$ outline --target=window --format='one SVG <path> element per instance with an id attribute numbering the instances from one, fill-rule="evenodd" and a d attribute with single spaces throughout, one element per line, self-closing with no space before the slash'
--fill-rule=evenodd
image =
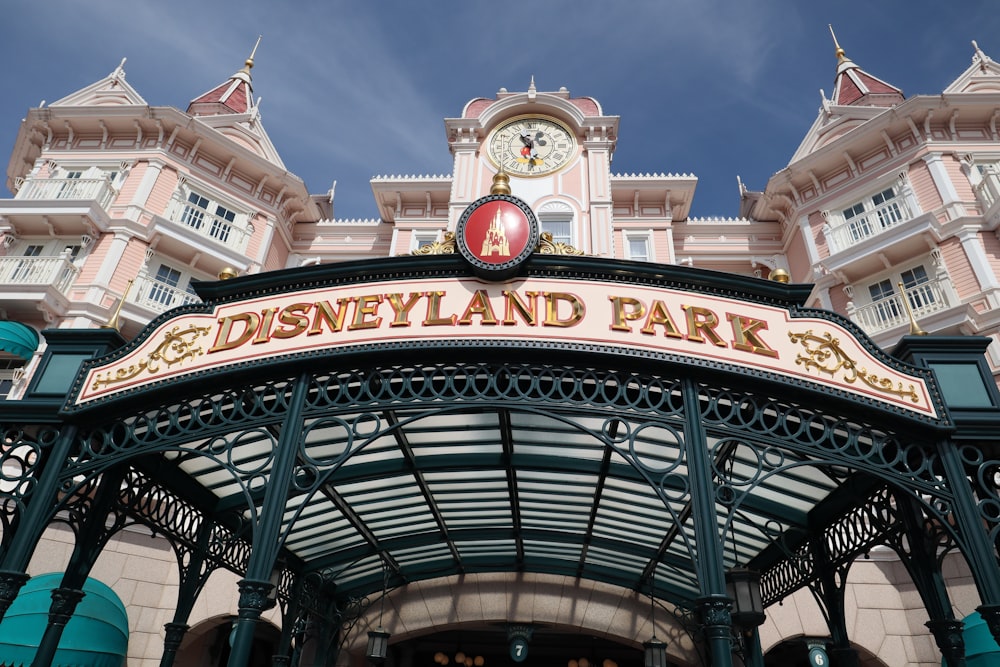
<path id="1" fill-rule="evenodd" d="M 83 170 L 72 170 L 64 172 L 63 177 L 64 181 L 60 186 L 57 198 L 64 199 L 74 199 L 81 198 L 79 183 L 74 182 L 82 178 Z"/>
<path id="2" fill-rule="evenodd" d="M 16 381 L 23 375 L 25 366 L 27 362 L 25 360 L 5 352 L 0 352 L 0 399 L 8 398 Z"/>
<path id="3" fill-rule="evenodd" d="M 908 308 L 915 317 L 921 317 L 947 308 L 950 300 L 947 280 L 935 276 L 933 269 L 929 272 L 927 265 L 917 265 L 886 277 L 867 286 L 868 303 L 859 303 L 852 316 L 867 331 L 871 332 L 886 329 L 907 323 L 909 317 Z"/>
<path id="4" fill-rule="evenodd" d="M 31 282 L 38 271 L 38 263 L 30 260 L 21 260 L 17 264 L 12 275 L 13 282 Z M 28 258 L 41 256 L 44 246 L 40 244 L 28 244 L 20 255 Z"/>
<path id="5" fill-rule="evenodd" d="M 562 243 L 568 245 L 572 245 L 572 221 L 568 219 L 548 219 L 550 220 L 541 219 L 541 231 L 551 233 L 553 243 Z"/>
<path id="6" fill-rule="evenodd" d="M 937 302 L 937 297 L 931 285 L 926 270 L 923 266 L 918 266 L 900 273 L 905 292 L 911 308 L 915 312 L 923 310 Z"/>
<path id="7" fill-rule="evenodd" d="M 162 263 L 158 268 L 154 279 L 151 284 L 148 298 L 152 301 L 165 306 L 169 306 L 173 305 L 177 288 L 181 278 L 181 272 Z"/>
<path id="8" fill-rule="evenodd" d="M 180 222 L 209 236 L 221 242 L 228 243 L 239 214 L 231 208 L 225 206 L 210 198 L 194 191 L 190 191 L 181 209 Z"/>
<path id="9" fill-rule="evenodd" d="M 895 187 L 889 187 L 842 210 L 842 215 L 850 233 L 851 238 L 856 241 L 873 235 L 900 222 L 904 219 L 904 209 Z"/>
<path id="10" fill-rule="evenodd" d="M 437 241 L 437 232 L 422 232 L 414 231 L 411 236 L 410 245 L 410 251 L 412 252 L 424 247 L 432 245 Z"/>
<path id="11" fill-rule="evenodd" d="M 652 260 L 650 237 L 647 233 L 639 234 L 631 234 L 625 233 L 626 258 L 631 260 L 648 262 Z"/>
<path id="12" fill-rule="evenodd" d="M 869 293 L 873 307 L 873 311 L 877 318 L 883 322 L 895 320 L 900 317 L 900 305 L 897 299 L 894 298 L 895 292 L 892 283 L 890 279 L 887 279 L 868 286 Z"/>

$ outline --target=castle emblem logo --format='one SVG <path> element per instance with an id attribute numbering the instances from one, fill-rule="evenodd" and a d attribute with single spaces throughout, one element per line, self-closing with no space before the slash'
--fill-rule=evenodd
<path id="1" fill-rule="evenodd" d="M 510 254 L 510 248 L 509 243 L 506 237 L 506 229 L 503 222 L 501 206 L 497 205 L 495 215 L 486 233 L 480 254 L 481 257 L 489 257 L 495 254 L 504 258 L 509 258 Z"/>
<path id="2" fill-rule="evenodd" d="M 459 252 L 471 265 L 478 276 L 492 280 L 502 280 L 514 275 L 520 265 L 537 247 L 539 239 L 539 227 L 534 214 L 526 203 L 519 199 L 508 195 L 495 194 L 481 198 L 470 205 L 463 213 L 456 227 L 456 245 Z"/>

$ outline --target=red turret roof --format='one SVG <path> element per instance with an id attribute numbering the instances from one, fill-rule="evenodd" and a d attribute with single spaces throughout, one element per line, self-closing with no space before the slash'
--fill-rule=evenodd
<path id="1" fill-rule="evenodd" d="M 832 103 L 836 105 L 855 105 L 888 107 L 893 106 L 905 100 L 902 90 L 866 72 L 848 58 L 834 37 L 838 67 L 832 99 Z"/>
<path id="2" fill-rule="evenodd" d="M 245 114 L 254 110 L 252 82 L 250 70 L 253 66 L 253 55 L 246 60 L 244 67 L 234 74 L 225 82 L 191 101 L 187 110 L 190 115 L 205 116 L 227 114 Z"/>

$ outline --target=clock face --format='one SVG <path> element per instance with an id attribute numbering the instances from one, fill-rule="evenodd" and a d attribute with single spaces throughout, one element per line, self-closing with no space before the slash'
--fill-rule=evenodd
<path id="1" fill-rule="evenodd" d="M 576 141 L 572 132 L 560 122 L 550 118 L 533 116 L 520 116 L 507 121 L 493 130 L 487 140 L 487 153 L 494 164 L 511 174 L 519 176 L 540 176 L 552 173 L 564 167 L 576 155 Z"/>

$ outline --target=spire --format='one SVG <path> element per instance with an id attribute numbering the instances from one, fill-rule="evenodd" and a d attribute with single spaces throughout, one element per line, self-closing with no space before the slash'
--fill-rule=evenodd
<path id="1" fill-rule="evenodd" d="M 187 110 L 189 114 L 200 116 L 207 116 L 225 114 L 244 114 L 253 112 L 255 108 L 253 97 L 251 70 L 254 64 L 254 57 L 262 36 L 258 36 L 257 40 L 249 56 L 241 69 L 232 75 L 228 80 L 191 101 Z"/>
<path id="2" fill-rule="evenodd" d="M 837 66 L 833 95 L 831 101 L 835 105 L 848 105 L 890 107 L 902 102 L 905 98 L 900 89 L 864 71 L 848 57 L 839 43 L 831 25 L 828 25 L 834 43 Z"/>

